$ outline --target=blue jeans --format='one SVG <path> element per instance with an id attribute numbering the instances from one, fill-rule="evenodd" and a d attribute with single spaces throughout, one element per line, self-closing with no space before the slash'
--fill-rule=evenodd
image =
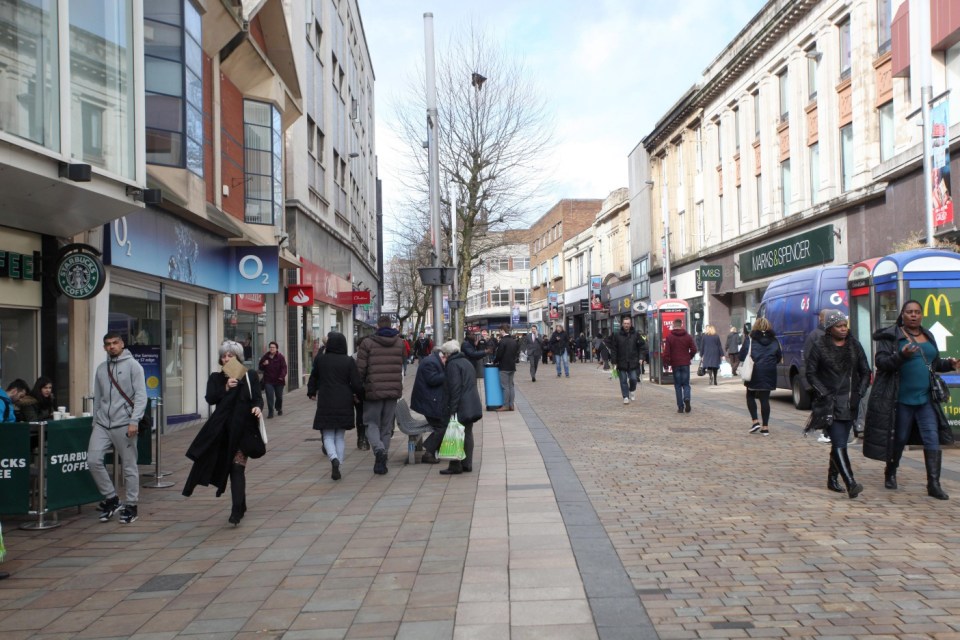
<path id="1" fill-rule="evenodd" d="M 631 369 L 627 370 L 619 370 L 619 379 L 621 392 L 623 398 L 628 398 L 629 394 L 636 391 L 638 379 L 638 369 Z"/>
<path id="2" fill-rule="evenodd" d="M 282 384 L 264 384 L 266 394 L 268 414 L 268 417 L 273 417 L 275 408 L 277 412 L 282 411 L 282 400 L 284 385 Z"/>
<path id="3" fill-rule="evenodd" d="M 324 446 L 326 449 L 328 457 L 331 461 L 337 459 L 343 462 L 345 455 L 345 429 L 338 428 L 336 429 L 325 429 L 321 430 L 322 437 Z"/>
<path id="4" fill-rule="evenodd" d="M 833 449 L 846 449 L 850 434 L 853 424 L 853 420 L 834 420 L 828 430 L 829 435 L 831 439 L 831 445 Z"/>
<path id="5" fill-rule="evenodd" d="M 554 362 L 556 366 L 557 376 L 561 376 L 561 361 L 563 365 L 563 370 L 566 376 L 569 377 L 569 357 L 567 351 L 564 350 L 560 353 L 554 353 Z"/>
<path id="6" fill-rule="evenodd" d="M 677 405 L 680 409 L 684 409 L 684 401 L 689 401 L 691 397 L 690 376 L 690 365 L 683 366 L 673 366 L 673 382 L 675 390 Z"/>
<path id="7" fill-rule="evenodd" d="M 932 404 L 928 402 L 922 405 L 907 405 L 898 403 L 896 417 L 895 440 L 895 448 L 897 452 L 901 452 L 908 442 L 914 420 L 918 426 L 924 450 L 940 450 L 937 418 Z"/>

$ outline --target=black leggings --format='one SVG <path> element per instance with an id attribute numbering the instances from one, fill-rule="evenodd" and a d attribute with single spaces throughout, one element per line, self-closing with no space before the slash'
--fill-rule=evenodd
<path id="1" fill-rule="evenodd" d="M 756 402 L 759 398 L 760 404 L 760 413 L 762 421 L 762 426 L 768 426 L 770 411 L 770 405 L 769 401 L 771 390 L 747 390 L 746 392 L 746 401 L 748 410 L 753 421 L 757 421 L 757 413 Z"/>

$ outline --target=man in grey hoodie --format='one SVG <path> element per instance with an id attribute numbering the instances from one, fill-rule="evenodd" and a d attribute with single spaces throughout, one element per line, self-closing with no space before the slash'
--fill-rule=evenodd
<path id="1" fill-rule="evenodd" d="M 119 509 L 121 524 L 133 523 L 138 517 L 139 476 L 137 462 L 137 447 L 138 425 L 144 414 L 147 404 L 144 369 L 124 347 L 124 342 L 118 332 L 108 332 L 103 339 L 104 348 L 108 355 L 107 360 L 98 366 L 95 377 L 93 426 L 87 454 L 89 468 L 98 489 L 105 499 L 99 506 L 101 522 L 108 522 Z M 105 453 L 111 446 L 122 462 L 126 491 L 126 500 L 121 509 L 121 502 L 103 461 Z"/>

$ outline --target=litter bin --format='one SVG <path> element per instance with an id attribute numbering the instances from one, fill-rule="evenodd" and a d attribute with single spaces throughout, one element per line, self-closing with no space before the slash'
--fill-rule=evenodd
<path id="1" fill-rule="evenodd" d="M 499 368 L 492 364 L 485 364 L 484 373 L 484 386 L 485 390 L 486 410 L 491 411 L 497 409 L 503 405 L 503 396 L 499 376 Z"/>

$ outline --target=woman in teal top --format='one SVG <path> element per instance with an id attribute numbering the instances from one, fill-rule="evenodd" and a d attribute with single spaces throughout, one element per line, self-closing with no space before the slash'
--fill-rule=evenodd
<path id="1" fill-rule="evenodd" d="M 940 446 L 940 433 L 950 435 L 950 429 L 939 403 L 931 397 L 930 371 L 941 372 L 956 370 L 958 361 L 954 358 L 941 358 L 933 335 L 921 325 L 923 317 L 922 305 L 913 299 L 904 304 L 895 325 L 876 331 L 872 337 L 876 342 L 876 375 L 866 414 L 864 437 L 864 456 L 886 462 L 884 474 L 886 489 L 898 489 L 896 473 L 905 445 L 923 443 L 928 496 L 947 501 L 948 496 L 940 486 L 942 452 Z"/>

